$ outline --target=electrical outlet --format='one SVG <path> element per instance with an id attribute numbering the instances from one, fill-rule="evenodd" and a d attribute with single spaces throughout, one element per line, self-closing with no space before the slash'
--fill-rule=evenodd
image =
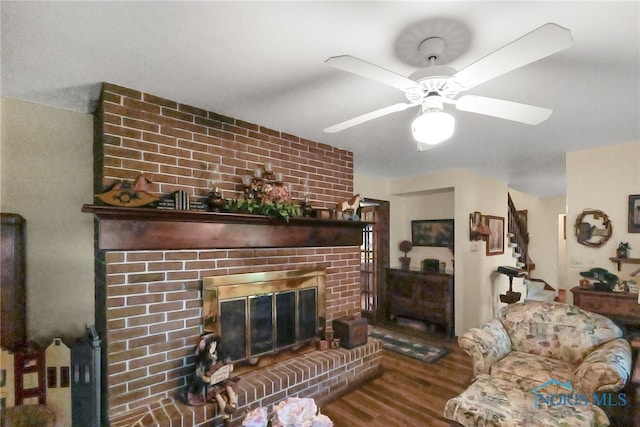
<path id="1" fill-rule="evenodd" d="M 584 261 L 581 259 L 572 257 L 571 260 L 571 266 L 577 267 L 581 267 L 584 266 Z"/>

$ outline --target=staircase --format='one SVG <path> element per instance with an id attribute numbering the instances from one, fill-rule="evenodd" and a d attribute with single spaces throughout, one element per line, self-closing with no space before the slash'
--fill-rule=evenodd
<path id="1" fill-rule="evenodd" d="M 555 289 L 542 279 L 532 278 L 531 273 L 535 268 L 535 264 L 531 259 L 528 252 L 529 236 L 527 229 L 527 210 L 518 211 L 513 202 L 510 195 L 508 195 L 508 231 L 507 235 L 509 241 L 508 245 L 511 249 L 516 262 L 516 267 L 526 271 L 527 274 L 523 282 L 527 290 L 524 301 L 552 301 L 557 300 L 557 293 Z"/>

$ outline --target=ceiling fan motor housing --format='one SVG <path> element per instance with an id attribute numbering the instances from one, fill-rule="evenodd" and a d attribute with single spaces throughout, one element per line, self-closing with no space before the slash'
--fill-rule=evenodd
<path id="1" fill-rule="evenodd" d="M 421 111 L 422 113 L 426 112 L 443 111 L 443 100 L 439 93 L 435 91 L 431 91 L 433 92 L 428 92 L 422 103 Z"/>
<path id="2" fill-rule="evenodd" d="M 449 102 L 458 95 L 462 89 L 451 77 L 458 71 L 450 67 L 433 65 L 419 70 L 409 76 L 410 79 L 419 82 L 417 86 L 406 91 L 405 95 L 410 102 L 421 102 L 430 92 L 436 92 L 443 98 L 445 102 Z"/>

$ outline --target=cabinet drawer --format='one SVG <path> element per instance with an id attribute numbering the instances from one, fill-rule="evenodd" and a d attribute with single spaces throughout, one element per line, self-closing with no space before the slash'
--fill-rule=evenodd
<path id="1" fill-rule="evenodd" d="M 445 288 L 441 287 L 421 287 L 416 290 L 416 296 L 418 301 L 444 301 L 446 297 Z"/>
<path id="2" fill-rule="evenodd" d="M 427 320 L 437 323 L 444 323 L 447 321 L 445 308 L 441 306 L 437 307 L 431 307 L 425 312 L 425 316 Z"/>
<path id="3" fill-rule="evenodd" d="M 579 297 L 579 299 L 576 304 L 581 308 L 587 311 L 598 312 L 608 305 L 598 298 L 590 296 L 583 296 L 585 295 Z"/>
<path id="4" fill-rule="evenodd" d="M 592 295 L 581 295 L 578 300 L 577 305 L 584 310 L 602 314 L 606 316 L 636 317 L 640 320 L 640 306 L 636 300 L 611 297 L 604 295 L 600 297 Z"/>

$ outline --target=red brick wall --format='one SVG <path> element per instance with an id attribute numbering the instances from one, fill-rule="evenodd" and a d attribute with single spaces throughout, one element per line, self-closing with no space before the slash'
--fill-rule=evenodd
<path id="1" fill-rule="evenodd" d="M 97 325 L 103 337 L 103 363 L 106 374 L 103 378 L 103 417 L 111 417 L 184 392 L 193 371 L 193 350 L 201 329 L 201 279 L 205 276 L 322 266 L 327 269 L 326 296 L 327 322 L 339 317 L 358 313 L 360 309 L 359 268 L 359 247 L 312 248 L 230 249 L 163 251 L 100 252 L 97 256 L 96 273 L 96 311 Z M 118 179 L 134 180 L 142 171 L 154 177 L 153 192 L 163 195 L 181 189 L 196 197 L 208 194 L 207 167 L 209 163 L 220 163 L 225 198 L 236 198 L 241 194 L 241 175 L 268 161 L 273 163 L 274 171 L 284 173 L 285 181 L 293 184 L 294 197 L 298 196 L 303 180 L 308 180 L 313 206 L 330 207 L 351 197 L 353 192 L 352 153 L 342 150 L 127 88 L 105 83 L 95 122 L 95 186 L 97 193 Z"/>
<path id="2" fill-rule="evenodd" d="M 349 199 L 353 194 L 353 157 L 351 152 L 214 113 L 137 91 L 110 84 L 104 84 L 101 104 L 97 114 L 104 123 L 98 124 L 99 146 L 96 151 L 98 167 L 102 172 L 97 183 L 106 186 L 120 179 L 134 180 L 140 173 L 148 173 L 155 178 L 154 192 L 166 194 L 178 190 L 184 190 L 194 196 L 205 196 L 210 190 L 207 180 L 207 166 L 211 163 L 219 163 L 223 181 L 222 189 L 226 198 L 238 198 L 242 192 L 241 176 L 267 161 L 274 163 L 274 171 L 284 173 L 285 182 L 292 184 L 293 196 L 298 197 L 302 187 L 301 181 L 307 179 L 313 204 L 317 207 L 334 207 L 336 203 Z"/>

